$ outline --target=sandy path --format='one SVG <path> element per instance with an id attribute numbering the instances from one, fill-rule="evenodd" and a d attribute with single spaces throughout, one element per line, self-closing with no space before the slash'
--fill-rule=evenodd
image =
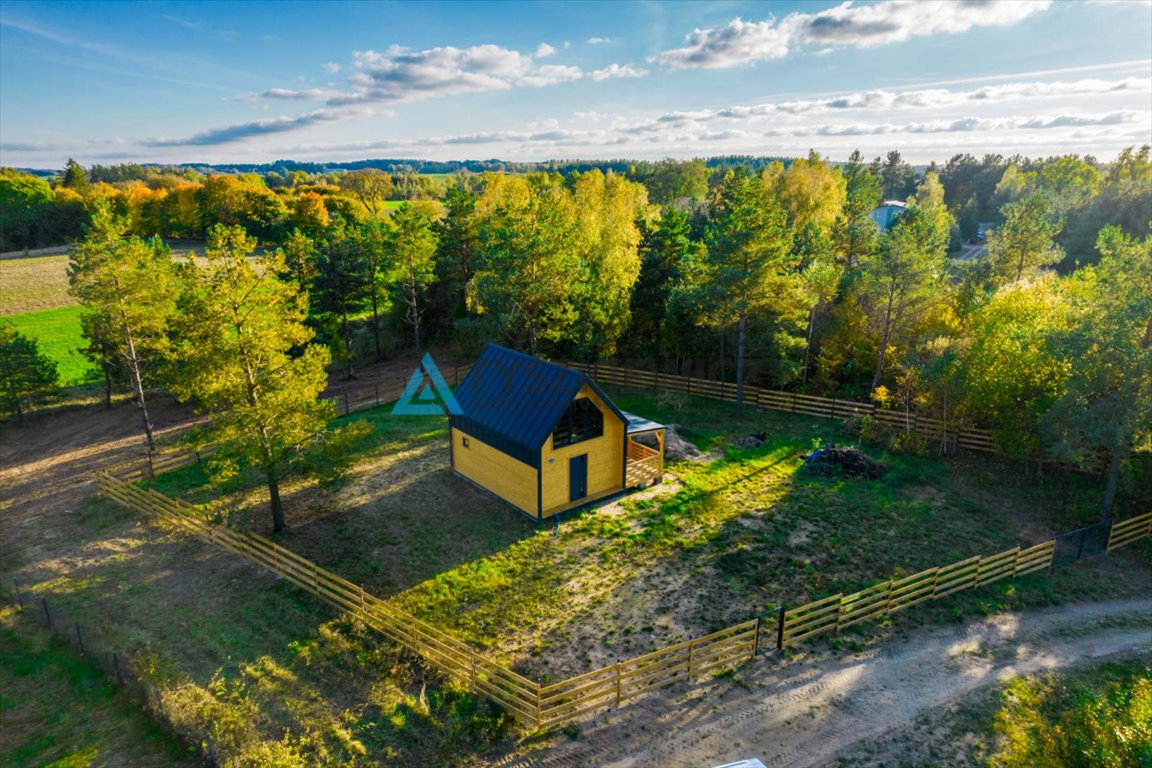
<path id="1" fill-rule="evenodd" d="M 653 697 L 584 725 L 582 734 L 573 741 L 562 735 L 519 756 L 495 762 L 500 768 L 567 766 L 678 766 L 707 767 L 756 756 L 768 766 L 794 768 L 835 765 L 838 757 L 885 734 L 909 726 L 918 717 L 987 686 L 1018 675 L 1073 666 L 1084 661 L 1118 654 L 1152 650 L 1152 598 L 1067 606 L 1029 613 L 1001 615 L 966 625 L 941 629 L 866 654 L 850 657 L 795 662 L 775 669 L 761 661 L 737 676 L 743 684 L 727 681 L 685 693 Z"/>

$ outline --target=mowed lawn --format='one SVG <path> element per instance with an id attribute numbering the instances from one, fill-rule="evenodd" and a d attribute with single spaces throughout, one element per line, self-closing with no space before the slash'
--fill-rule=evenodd
<path id="1" fill-rule="evenodd" d="M 9 322 L 14 325 L 17 331 L 37 341 L 39 350 L 57 364 L 61 385 L 75 385 L 99 379 L 99 372 L 81 351 L 87 344 L 82 334 L 81 317 L 85 310 L 82 306 L 74 305 L 4 317 L 0 317 L 0 322 Z"/>

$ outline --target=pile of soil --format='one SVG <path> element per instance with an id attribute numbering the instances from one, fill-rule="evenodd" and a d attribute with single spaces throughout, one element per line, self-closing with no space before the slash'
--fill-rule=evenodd
<path id="1" fill-rule="evenodd" d="M 845 475 L 870 479 L 879 479 L 887 472 L 887 466 L 867 456 L 855 448 L 838 448 L 833 445 L 814 451 L 806 456 L 804 468 L 809 472 L 826 475 Z"/>
<path id="2" fill-rule="evenodd" d="M 768 437 L 767 433 L 762 432 L 736 438 L 732 443 L 734 447 L 745 449 L 753 449 L 761 447 L 762 444 L 767 441 Z"/>
<path id="3" fill-rule="evenodd" d="M 680 437 L 677 432 L 675 425 L 667 425 L 665 432 L 665 444 L 664 449 L 666 462 L 683 461 L 699 461 L 703 459 L 703 455 L 696 446 Z"/>

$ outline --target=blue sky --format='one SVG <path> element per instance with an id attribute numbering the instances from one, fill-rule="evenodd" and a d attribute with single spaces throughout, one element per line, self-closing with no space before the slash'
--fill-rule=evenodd
<path id="1" fill-rule="evenodd" d="M 913 162 L 943 161 L 956 152 L 1046 155 L 1073 151 L 1108 158 L 1125 146 L 1152 142 L 1152 3 L 1142 0 L 1019 0 L 834 2 L 326 3 L 32 3 L 7 0 L 0 7 L 0 165 L 59 168 L 69 156 L 84 162 L 263 162 L 282 158 L 335 161 L 373 157 L 444 159 L 654 158 L 741 154 L 801 155 L 812 149 L 839 160 L 857 147 L 870 157 L 897 147 Z"/>

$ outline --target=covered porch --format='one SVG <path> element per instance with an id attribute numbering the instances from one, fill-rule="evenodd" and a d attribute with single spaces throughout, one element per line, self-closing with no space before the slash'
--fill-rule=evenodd
<path id="1" fill-rule="evenodd" d="M 625 478 L 624 487 L 628 489 L 660 482 L 663 472 L 665 426 L 624 411 L 627 420 L 626 435 L 625 466 Z"/>

